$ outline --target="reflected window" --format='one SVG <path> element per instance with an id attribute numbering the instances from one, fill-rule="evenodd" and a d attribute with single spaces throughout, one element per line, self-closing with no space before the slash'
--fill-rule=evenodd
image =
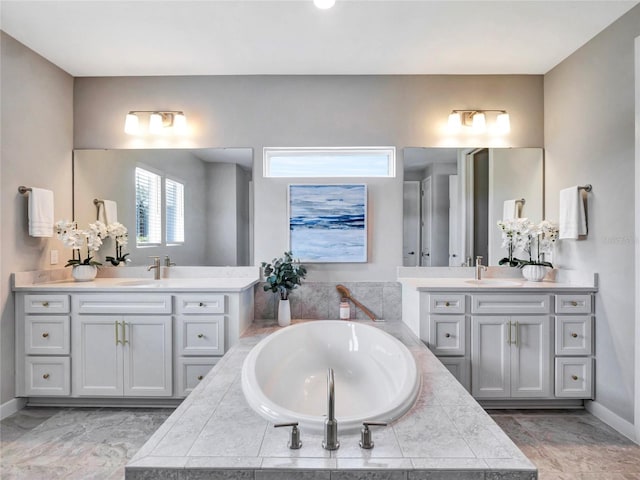
<path id="1" fill-rule="evenodd" d="M 264 177 L 395 177 L 395 147 L 364 147 L 362 148 L 290 148 L 286 149 L 264 148 Z"/>
<path id="2" fill-rule="evenodd" d="M 136 243 L 139 245 L 157 245 L 161 243 L 161 177 L 153 172 L 140 168 L 136 168 L 135 173 L 136 199 Z"/>
<path id="3" fill-rule="evenodd" d="M 167 244 L 179 244 L 184 242 L 184 185 L 174 180 L 167 178 L 165 182 L 166 210 L 166 240 Z"/>

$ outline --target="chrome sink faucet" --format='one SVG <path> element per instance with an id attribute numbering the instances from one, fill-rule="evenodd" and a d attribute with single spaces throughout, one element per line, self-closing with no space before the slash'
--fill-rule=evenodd
<path id="1" fill-rule="evenodd" d="M 327 418 L 325 419 L 324 440 L 322 443 L 323 448 L 327 450 L 337 450 L 339 447 L 337 421 L 335 418 L 335 400 L 334 377 L 334 372 L 332 368 L 328 368 L 327 384 L 328 402 L 328 409 Z"/>
<path id="2" fill-rule="evenodd" d="M 151 256 L 148 258 L 152 258 L 154 262 L 154 264 L 148 267 L 148 271 L 154 270 L 154 279 L 156 280 L 160 280 L 161 269 L 160 262 L 160 257 L 158 256 Z"/>
<path id="3" fill-rule="evenodd" d="M 478 256 L 476 257 L 475 276 L 475 280 L 479 280 L 478 281 L 482 280 L 482 272 L 487 270 L 487 267 L 482 265 L 482 261 L 483 257 L 482 256 Z"/>
<path id="4" fill-rule="evenodd" d="M 167 267 L 176 266 L 176 263 L 172 262 L 169 255 L 165 255 L 164 262 L 164 266 Z"/>

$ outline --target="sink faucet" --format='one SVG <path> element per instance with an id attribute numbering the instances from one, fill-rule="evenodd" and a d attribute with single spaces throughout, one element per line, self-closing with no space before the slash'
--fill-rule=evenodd
<path id="1" fill-rule="evenodd" d="M 325 427 L 324 440 L 322 443 L 323 448 L 327 450 L 337 450 L 339 447 L 337 422 L 335 418 L 335 401 L 334 378 L 334 372 L 332 368 L 328 368 L 327 384 L 328 402 L 328 410 L 327 417 L 325 420 Z"/>
<path id="2" fill-rule="evenodd" d="M 165 255 L 164 262 L 164 266 L 168 267 L 175 266 L 176 266 L 176 263 L 172 262 L 169 255 Z"/>
<path id="3" fill-rule="evenodd" d="M 160 257 L 158 256 L 151 256 L 148 258 L 152 258 L 154 260 L 154 264 L 148 267 L 147 271 L 155 270 L 154 273 L 154 279 L 156 280 L 160 280 L 161 269 L 160 264 Z"/>
<path id="4" fill-rule="evenodd" d="M 479 281 L 480 280 L 482 279 L 482 271 L 486 271 L 487 267 L 482 265 L 482 261 L 483 257 L 481 256 L 477 256 L 476 258 L 475 275 L 475 279 Z"/>

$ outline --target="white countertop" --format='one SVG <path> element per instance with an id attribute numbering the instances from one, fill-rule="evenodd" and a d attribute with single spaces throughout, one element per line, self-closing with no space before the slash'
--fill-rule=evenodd
<path id="1" fill-rule="evenodd" d="M 468 278 L 427 278 L 425 277 L 415 278 L 406 277 L 397 279 L 400 282 L 419 291 L 460 291 L 483 292 L 515 292 L 538 291 L 554 291 L 558 290 L 570 292 L 575 291 L 588 292 L 597 291 L 596 287 L 592 285 L 554 282 L 550 281 L 532 282 L 523 279 L 503 278 L 488 278 L 478 281 Z"/>
<path id="2" fill-rule="evenodd" d="M 402 341 L 414 355 L 422 376 L 422 386 L 417 400 L 409 412 L 388 426 L 373 430 L 375 446 L 372 450 L 363 450 L 358 446 L 359 434 L 339 434 L 340 449 L 329 452 L 321 447 L 322 435 L 313 435 L 301 430 L 302 449 L 292 450 L 287 447 L 289 429 L 275 428 L 251 409 L 244 397 L 241 386 L 241 367 L 246 356 L 262 337 L 278 328 L 253 326 L 245 337 L 228 352 L 132 459 L 126 466 L 126 478 L 182 479 L 221 478 L 250 478 L 273 479 L 316 478 L 359 479 L 380 477 L 381 470 L 395 474 L 383 478 L 429 478 L 445 473 L 451 477 L 506 478 L 513 480 L 531 480 L 538 477 L 535 467 L 442 364 L 402 322 L 373 323 L 361 322 L 381 328 Z"/>
<path id="3" fill-rule="evenodd" d="M 78 282 L 65 280 L 34 284 L 14 285 L 14 291 L 48 292 L 55 291 L 90 292 L 168 292 L 183 291 L 206 292 L 239 292 L 251 287 L 258 282 L 258 278 L 201 278 L 187 279 L 183 278 L 155 280 L 147 278 L 98 278 L 88 282 Z"/>

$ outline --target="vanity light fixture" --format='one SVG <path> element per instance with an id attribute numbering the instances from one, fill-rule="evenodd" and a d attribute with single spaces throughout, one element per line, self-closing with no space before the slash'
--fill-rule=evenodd
<path id="1" fill-rule="evenodd" d="M 335 0 L 313 0 L 314 5 L 318 8 L 324 10 L 329 9 L 335 5 Z"/>
<path id="2" fill-rule="evenodd" d="M 186 117 L 183 111 L 129 111 L 125 119 L 124 132 L 130 135 L 138 135 L 144 133 L 140 127 L 140 122 L 139 120 L 140 114 L 148 114 L 148 131 L 150 134 L 157 135 L 165 132 L 179 134 L 187 134 L 187 126 Z"/>
<path id="3" fill-rule="evenodd" d="M 510 132 L 510 119 L 507 110 L 478 110 L 452 110 L 448 118 L 448 126 L 450 131 L 457 132 L 461 131 L 463 126 L 471 128 L 474 133 L 484 133 L 487 129 L 487 113 L 497 113 L 495 122 L 491 127 L 491 133 L 504 134 Z"/>

